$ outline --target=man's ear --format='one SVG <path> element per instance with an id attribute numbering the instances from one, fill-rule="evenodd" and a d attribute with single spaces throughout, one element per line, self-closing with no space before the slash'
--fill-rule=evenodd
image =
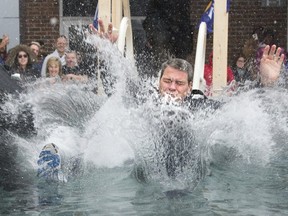
<path id="1" fill-rule="evenodd" d="M 189 94 L 192 90 L 193 85 L 192 87 L 193 83 L 191 80 L 189 83 Z"/>

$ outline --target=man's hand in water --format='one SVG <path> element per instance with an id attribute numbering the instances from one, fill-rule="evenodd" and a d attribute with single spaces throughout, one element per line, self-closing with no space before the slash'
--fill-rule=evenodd
<path id="1" fill-rule="evenodd" d="M 260 62 L 260 71 L 261 83 L 265 86 L 273 85 L 278 79 L 279 77 L 284 58 L 284 54 L 281 54 L 282 49 L 279 46 L 276 50 L 276 45 L 272 45 L 271 47 L 267 45 L 264 50 L 263 55 Z"/>
<path id="2" fill-rule="evenodd" d="M 97 35 L 101 37 L 101 38 L 105 38 L 109 40 L 113 43 L 115 43 L 116 42 L 118 38 L 118 34 L 113 34 L 113 27 L 112 23 L 109 23 L 107 30 L 107 32 L 105 31 L 105 27 L 103 21 L 104 20 L 99 19 L 98 22 L 99 26 L 98 30 L 92 25 L 94 24 L 89 24 L 89 27 L 92 32 Z"/>

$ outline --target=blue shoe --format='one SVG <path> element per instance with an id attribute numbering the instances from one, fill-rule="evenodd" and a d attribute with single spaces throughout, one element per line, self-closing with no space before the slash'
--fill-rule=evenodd
<path id="1" fill-rule="evenodd" d="M 53 143 L 49 143 L 44 146 L 39 156 L 39 158 L 37 162 L 38 166 L 39 166 L 37 174 L 38 177 L 46 179 L 48 181 L 67 182 L 67 180 L 64 175 L 61 169 L 61 158 L 60 156 L 58 147 L 54 144 Z"/>

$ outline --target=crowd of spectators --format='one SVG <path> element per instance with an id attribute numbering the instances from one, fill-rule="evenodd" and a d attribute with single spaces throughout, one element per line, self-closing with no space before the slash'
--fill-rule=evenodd
<path id="1" fill-rule="evenodd" d="M 31 41 L 28 45 L 20 44 L 7 51 L 7 46 L 9 43 L 9 37 L 4 34 L 0 42 L 0 62 L 8 72 L 11 77 L 21 82 L 31 81 L 40 78 L 47 78 L 56 77 L 55 72 L 52 72 L 53 67 L 58 66 L 57 80 L 65 81 L 70 80 L 77 82 L 84 82 L 90 79 L 104 76 L 97 76 L 96 67 L 90 67 L 98 60 L 92 59 L 95 55 L 96 50 L 90 45 L 86 43 L 80 38 L 78 47 L 74 40 L 70 45 L 66 35 L 59 35 L 54 44 L 55 50 L 47 55 L 41 53 L 43 44 L 39 41 Z M 171 11 L 177 11 L 178 3 L 172 8 L 163 1 L 160 0 L 156 1 L 150 1 L 147 8 L 147 16 L 143 23 L 143 27 L 146 34 L 146 44 L 148 52 L 146 54 L 151 56 L 155 61 L 148 61 L 155 72 L 160 67 L 161 63 L 170 58 L 181 58 L 188 61 L 193 48 L 193 26 L 188 16 L 188 10 L 181 11 L 177 19 L 171 15 Z M 246 82 L 260 84 L 259 68 L 261 58 L 262 58 L 265 46 L 274 44 L 279 45 L 273 30 L 260 27 L 255 29 L 251 36 L 246 41 L 241 52 L 237 54 L 231 53 L 228 57 L 235 57 L 232 65 L 228 65 L 227 70 L 227 85 L 233 84 L 234 91 L 238 87 L 244 86 Z M 212 96 L 213 82 L 212 78 L 213 70 L 213 50 L 209 58 L 206 62 L 204 70 L 204 78 L 206 82 L 205 96 Z M 185 17 L 185 22 L 190 23 L 184 29 L 178 28 Z M 284 60 L 283 68 L 288 68 L 286 56 Z M 286 53 L 282 47 L 281 53 Z M 179 17 L 184 18 L 179 21 Z M 185 37 L 185 40 L 180 39 Z M 61 63 L 59 66 L 58 61 Z"/>

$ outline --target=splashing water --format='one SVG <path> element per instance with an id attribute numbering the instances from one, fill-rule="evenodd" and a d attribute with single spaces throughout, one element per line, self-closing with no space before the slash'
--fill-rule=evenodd
<path id="1" fill-rule="evenodd" d="M 18 135 L 11 132 L 12 142 L 19 150 L 16 156 L 19 166 L 29 170 L 29 176 L 35 176 L 36 162 L 42 146 L 53 141 L 58 147 L 67 167 L 71 159 L 80 158 L 83 162 L 84 175 L 71 180 L 66 187 L 59 190 L 68 198 L 68 190 L 78 191 L 74 198 L 84 197 L 84 201 L 79 202 L 79 210 L 93 214 L 98 211 L 104 213 L 115 211 L 122 205 L 123 214 L 152 213 L 162 213 L 166 211 L 162 205 L 176 208 L 181 213 L 202 210 L 204 214 L 211 211 L 220 213 L 238 211 L 243 214 L 267 214 L 276 209 L 283 212 L 287 211 L 287 202 L 283 201 L 278 205 L 273 201 L 275 197 L 285 197 L 287 191 L 278 188 L 287 188 L 287 164 L 287 112 L 288 100 L 285 100 L 288 91 L 281 89 L 251 90 L 229 98 L 220 98 L 224 105 L 218 110 L 203 110 L 193 113 L 186 108 L 170 102 L 154 103 L 158 95 L 155 79 L 138 80 L 136 70 L 130 61 L 122 57 L 114 45 L 95 37 L 89 37 L 86 41 L 97 47 L 100 58 L 104 60 L 106 71 L 118 80 L 111 88 L 112 96 L 94 94 L 93 90 L 98 82 L 93 80 L 87 83 L 64 83 L 47 86 L 40 81 L 28 87 L 27 91 L 18 98 L 11 97 L 2 107 L 4 111 L 11 114 L 12 121 L 28 103 L 32 110 L 37 133 L 28 137 Z M 136 183 L 130 175 L 135 170 L 140 172 L 145 181 L 144 185 Z M 57 205 L 61 206 L 63 202 L 68 206 L 75 201 L 62 201 L 57 195 Z M 175 204 L 172 200 L 172 206 L 164 202 L 175 197 Z M 184 206 L 190 203 L 185 211 L 176 205 Z M 254 193 L 247 197 L 247 193 L 254 187 Z M 101 207 L 96 207 L 90 200 L 95 200 Z M 191 199 L 201 206 L 191 205 Z M 147 206 L 144 211 L 142 205 Z M 38 203 L 30 205 L 43 205 Z"/>

